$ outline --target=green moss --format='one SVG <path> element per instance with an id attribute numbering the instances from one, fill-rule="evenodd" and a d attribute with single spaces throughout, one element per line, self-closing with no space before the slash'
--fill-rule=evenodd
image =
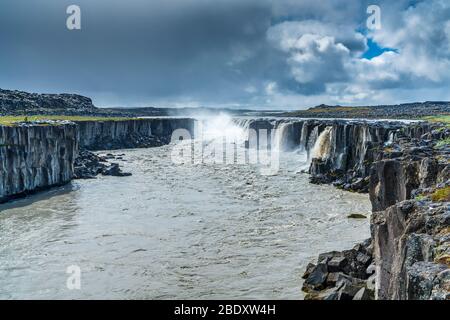
<path id="1" fill-rule="evenodd" d="M 417 201 L 421 201 L 426 200 L 426 196 L 424 195 L 419 195 L 415 197 L 416 202 Z"/>
<path id="2" fill-rule="evenodd" d="M 19 122 L 30 122 L 40 120 L 57 120 L 78 121 L 121 121 L 133 119 L 137 119 L 138 118 L 115 117 L 107 117 L 85 116 L 80 116 L 46 115 L 38 115 L 36 116 L 4 116 L 0 117 L 0 125 L 12 126 Z"/>
<path id="3" fill-rule="evenodd" d="M 425 120 L 431 122 L 436 122 L 445 123 L 448 125 L 450 125 L 450 115 L 446 114 L 447 115 L 442 114 L 444 115 L 428 116 L 422 118 L 420 119 Z"/>
<path id="4" fill-rule="evenodd" d="M 444 188 L 438 189 L 431 195 L 431 199 L 434 201 L 439 202 L 450 201 L 450 186 Z"/>
<path id="5" fill-rule="evenodd" d="M 440 140 L 436 143 L 435 148 L 442 148 L 446 146 L 450 145 L 450 137 Z"/>

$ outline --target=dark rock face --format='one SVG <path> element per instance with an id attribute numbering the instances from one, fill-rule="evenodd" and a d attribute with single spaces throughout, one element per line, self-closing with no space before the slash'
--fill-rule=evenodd
<path id="1" fill-rule="evenodd" d="M 77 129 L 75 124 L 61 124 L 63 125 L 41 126 L 16 126 L 12 127 L 0 126 L 0 202 L 8 201 L 13 198 L 31 193 L 38 190 L 67 183 L 73 178 L 73 163 L 78 150 Z"/>
<path id="2" fill-rule="evenodd" d="M 448 146 L 438 147 L 435 138 L 444 138 L 450 135 L 449 128 L 421 130 L 417 128 L 409 128 L 399 135 L 394 144 L 399 151 L 394 154 L 387 152 L 380 153 L 372 168 L 370 178 L 370 196 L 374 213 L 371 221 L 374 246 L 374 256 L 377 266 L 377 298 L 382 299 L 438 299 L 444 297 L 450 297 L 449 280 L 438 275 L 449 268 L 449 238 L 450 208 L 447 199 L 433 199 L 432 194 L 438 190 L 446 190 L 450 185 L 450 151 Z M 435 283 L 435 279 L 445 279 L 440 282 Z M 410 138 L 404 137 L 411 134 Z"/>
<path id="3" fill-rule="evenodd" d="M 193 138 L 194 136 L 195 119 L 146 119 L 115 121 L 84 121 L 78 122 L 80 147 L 90 150 L 108 150 L 134 148 L 143 148 L 159 146 L 170 143 L 173 132 L 178 129 L 183 129 L 188 131 Z"/>
<path id="4" fill-rule="evenodd" d="M 447 204 L 441 204 L 431 208 L 426 204 L 420 204 L 413 200 L 407 200 L 396 204 L 383 211 L 375 212 L 372 217 L 372 231 L 374 243 L 374 256 L 377 267 L 377 298 L 382 299 L 428 299 L 432 298 L 434 288 L 437 284 L 436 291 L 440 291 L 444 287 L 449 288 L 450 282 L 446 280 L 441 284 L 433 282 L 441 271 L 448 270 L 449 265 L 441 262 L 439 258 L 450 255 L 449 234 L 450 212 Z M 447 291 L 447 296 L 450 297 L 450 291 Z"/>
<path id="5" fill-rule="evenodd" d="M 74 94 L 40 94 L 17 91 L 6 90 L 0 89 L 0 113 L 11 114 L 17 112 L 31 112 L 35 113 L 41 111 L 43 112 L 55 110 L 64 110 L 67 112 L 73 111 L 82 112 L 92 112 L 96 109 L 93 105 L 91 99 L 86 97 Z"/>

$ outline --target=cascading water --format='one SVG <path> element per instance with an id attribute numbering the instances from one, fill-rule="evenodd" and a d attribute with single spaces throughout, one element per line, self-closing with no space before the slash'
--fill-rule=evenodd
<path id="1" fill-rule="evenodd" d="M 306 144 L 306 148 L 308 161 L 309 163 L 311 159 L 311 151 L 314 147 L 319 135 L 319 127 L 317 126 L 315 126 L 311 132 L 308 138 L 308 140 Z"/>
<path id="2" fill-rule="evenodd" d="M 386 146 L 391 146 L 393 144 L 394 140 L 394 133 L 392 130 L 390 133 L 389 131 L 388 140 L 383 144 Z"/>
<path id="3" fill-rule="evenodd" d="M 300 139 L 300 149 L 304 150 L 303 151 L 307 149 L 307 147 L 308 139 L 307 141 L 308 135 L 308 129 L 307 122 L 303 122 Z"/>
<path id="4" fill-rule="evenodd" d="M 279 151 L 277 152 L 285 151 L 285 147 L 287 143 L 287 138 L 286 136 L 287 130 L 291 124 L 290 122 L 281 122 L 276 126 L 274 135 L 273 136 L 273 140 L 272 145 L 274 150 Z"/>
<path id="5" fill-rule="evenodd" d="M 368 142 L 372 141 L 372 137 L 370 131 L 368 127 L 362 127 L 362 132 L 361 143 L 358 144 L 359 147 L 360 145 L 360 149 L 358 150 L 360 155 L 359 158 L 360 159 L 359 161 L 360 165 L 362 165 L 364 161 L 364 156 L 366 153 L 368 149 Z"/>

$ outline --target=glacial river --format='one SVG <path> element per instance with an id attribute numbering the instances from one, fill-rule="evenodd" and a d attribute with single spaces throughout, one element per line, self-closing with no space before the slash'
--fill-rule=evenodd
<path id="1" fill-rule="evenodd" d="M 82 298 L 93 299 L 301 299 L 301 275 L 308 262 L 315 259 L 320 252 L 351 248 L 356 242 L 369 237 L 368 220 L 347 219 L 349 213 L 370 213 L 370 204 L 367 196 L 338 190 L 330 186 L 309 184 L 307 174 L 299 172 L 299 155 L 294 152 L 281 153 L 281 168 L 276 175 L 261 175 L 256 165 L 193 164 L 173 165 L 170 156 L 172 145 L 149 149 L 122 150 L 111 153 L 125 155 L 123 160 L 118 160 L 126 171 L 133 173 L 131 177 L 101 177 L 91 180 L 77 180 L 64 187 L 54 189 L 0 206 L 0 299 L 41 299 L 45 298 L 74 299 Z M 81 270 L 80 289 L 69 289 L 66 284 L 68 278 L 67 267 L 77 265 Z"/>

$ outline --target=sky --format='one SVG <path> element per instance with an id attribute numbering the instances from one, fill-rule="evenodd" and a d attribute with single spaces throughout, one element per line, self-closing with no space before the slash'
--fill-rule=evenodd
<path id="1" fill-rule="evenodd" d="M 450 100 L 450 0 L 387 0 L 381 1 L 349 0 L 180 0 L 0 0 L 0 88 L 43 93 L 77 93 L 91 97 L 95 105 L 101 107 L 223 107 L 279 110 L 302 109 L 320 104 L 359 105 L 388 104 L 433 100 Z M 66 27 L 67 7 L 74 4 L 81 8 L 81 30 L 70 30 Z M 380 9 L 380 29 L 367 28 L 368 5 L 377 5 Z"/>

